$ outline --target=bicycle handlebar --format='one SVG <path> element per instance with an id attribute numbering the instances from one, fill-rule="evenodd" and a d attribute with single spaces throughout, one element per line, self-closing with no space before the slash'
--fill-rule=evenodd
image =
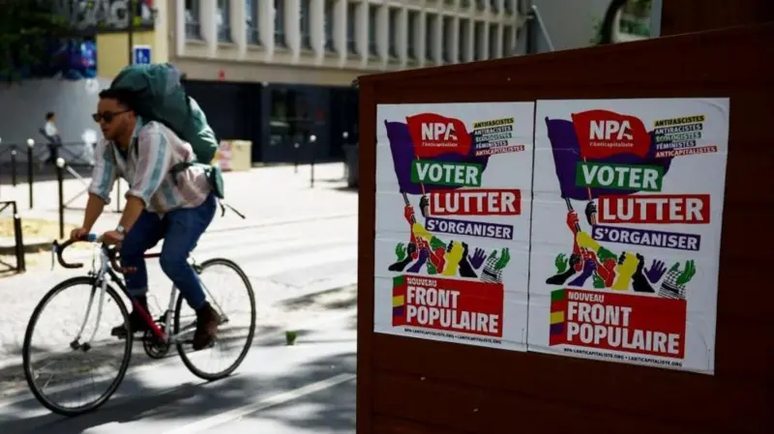
<path id="1" fill-rule="evenodd" d="M 64 260 L 63 255 L 63 251 L 68 247 L 79 242 L 95 242 L 99 239 L 97 234 L 89 234 L 84 237 L 79 239 L 70 239 L 61 244 L 60 244 L 55 240 L 53 243 L 53 248 L 52 252 L 56 257 L 59 264 L 64 268 L 73 269 L 82 268 L 84 264 L 82 263 L 69 263 Z M 112 267 L 116 270 L 122 271 L 122 267 L 118 264 L 117 259 L 116 250 L 103 244 L 102 247 L 109 259 Z"/>

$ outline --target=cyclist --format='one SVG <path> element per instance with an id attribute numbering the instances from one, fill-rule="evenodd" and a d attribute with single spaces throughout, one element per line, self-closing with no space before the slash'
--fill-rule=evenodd
<path id="1" fill-rule="evenodd" d="M 109 199 L 115 181 L 119 175 L 129 183 L 125 207 L 118 226 L 102 235 L 104 242 L 118 247 L 122 267 L 132 270 L 125 272 L 126 287 L 136 302 L 130 316 L 129 327 L 132 332 L 145 331 L 148 327 L 136 308 L 138 304 L 147 312 L 148 308 L 147 300 L 148 280 L 143 254 L 164 239 L 160 260 L 161 268 L 177 287 L 191 308 L 196 311 L 197 320 L 193 343 L 194 351 L 208 346 L 216 336 L 220 317 L 207 300 L 200 280 L 188 261 L 189 254 L 213 219 L 218 204 L 202 167 L 190 166 L 173 176 L 171 170 L 174 165 L 191 161 L 195 158 L 191 146 L 160 122 L 142 120 L 132 109 L 132 95 L 124 91 L 109 89 L 100 92 L 98 107 L 93 119 L 100 124 L 104 137 L 95 149 L 95 163 L 82 227 L 72 230 L 71 237 L 79 240 L 89 233 Z M 119 337 L 125 334 L 125 326 L 116 326 L 111 333 Z"/>

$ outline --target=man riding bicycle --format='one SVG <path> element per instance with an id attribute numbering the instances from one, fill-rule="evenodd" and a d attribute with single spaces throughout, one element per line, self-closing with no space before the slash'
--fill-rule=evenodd
<path id="1" fill-rule="evenodd" d="M 132 270 L 125 273 L 126 285 L 136 304 L 129 318 L 131 333 L 147 330 L 147 326 L 136 309 L 137 304 L 148 312 L 147 296 L 148 282 L 144 253 L 164 238 L 160 259 L 161 268 L 179 290 L 191 308 L 196 311 L 197 320 L 193 343 L 194 350 L 199 350 L 210 345 L 216 336 L 220 317 L 206 299 L 205 293 L 197 274 L 188 261 L 189 254 L 213 219 L 217 206 L 216 198 L 203 167 L 183 164 L 185 169 L 173 172 L 173 166 L 194 161 L 195 155 L 190 144 L 180 139 L 175 133 L 160 122 L 143 120 L 132 108 L 132 93 L 108 88 L 100 93 L 97 112 L 92 116 L 100 125 L 104 138 L 95 148 L 95 163 L 82 227 L 73 230 L 70 238 L 81 239 L 87 235 L 110 200 L 110 193 L 119 175 L 131 185 L 125 197 L 127 201 L 118 226 L 102 235 L 103 242 L 118 246 L 122 268 Z M 119 337 L 125 334 L 125 326 L 116 326 L 111 333 Z"/>

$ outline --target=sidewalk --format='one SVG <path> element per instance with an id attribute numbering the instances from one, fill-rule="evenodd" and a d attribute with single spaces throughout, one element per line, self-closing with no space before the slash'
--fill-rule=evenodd
<path id="1" fill-rule="evenodd" d="M 357 213 L 357 193 L 346 188 L 343 163 L 315 164 L 315 187 L 310 189 L 310 165 L 299 166 L 296 174 L 293 166 L 276 166 L 256 168 L 246 172 L 224 172 L 224 181 L 226 194 L 225 201 L 244 215 L 245 219 L 228 210 L 222 219 L 219 214 L 214 220 L 209 230 L 214 231 L 248 227 L 254 227 L 286 221 L 309 220 L 342 215 L 353 215 Z M 29 192 L 27 184 L 20 184 L 15 187 L 4 185 L 0 188 L 0 200 L 16 200 L 22 218 L 29 218 L 58 221 L 58 193 L 57 180 L 35 182 L 33 188 L 34 208 L 29 210 Z M 71 202 L 65 212 L 65 223 L 80 225 L 88 195 L 83 194 Z M 121 215 L 115 211 L 116 189 L 111 195 L 112 200 L 95 228 L 96 232 L 116 227 Z M 66 203 L 84 190 L 84 182 L 88 183 L 90 179 L 77 180 L 67 173 L 63 188 Z M 127 190 L 127 182 L 121 181 L 120 190 L 123 195 Z M 126 200 L 122 196 L 121 204 Z"/>

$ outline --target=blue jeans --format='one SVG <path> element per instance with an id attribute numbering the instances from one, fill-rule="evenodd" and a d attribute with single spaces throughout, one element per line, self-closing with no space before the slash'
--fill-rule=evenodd
<path id="1" fill-rule="evenodd" d="M 137 270 L 125 275 L 127 289 L 132 296 L 144 296 L 148 290 L 148 279 L 144 253 L 155 246 L 162 238 L 164 241 L 160 257 L 160 265 L 162 269 L 179 290 L 191 308 L 197 309 L 205 305 L 206 299 L 202 285 L 196 273 L 187 261 L 190 253 L 196 245 L 200 237 L 212 221 L 217 208 L 216 197 L 211 194 L 199 207 L 177 209 L 162 216 L 144 210 L 134 225 L 126 235 L 120 250 L 121 263 L 122 267 L 133 267 Z"/>

